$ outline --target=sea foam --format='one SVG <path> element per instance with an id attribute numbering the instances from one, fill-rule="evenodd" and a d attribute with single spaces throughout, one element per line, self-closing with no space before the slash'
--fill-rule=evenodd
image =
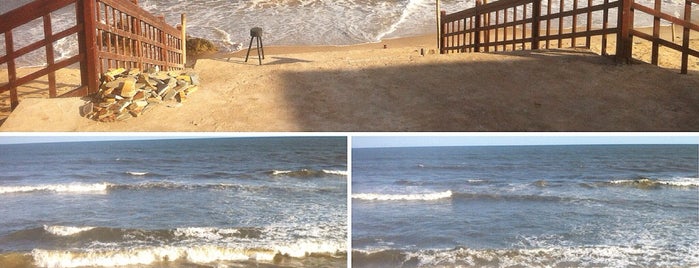
<path id="1" fill-rule="evenodd" d="M 353 194 L 351 198 L 365 200 L 388 201 L 418 201 L 422 200 L 424 201 L 437 200 L 442 199 L 451 198 L 452 194 L 452 190 L 448 190 L 448 191 L 432 193 L 412 194 L 385 194 L 369 193 Z"/>
<path id="2" fill-rule="evenodd" d="M 96 227 L 87 227 L 65 226 L 60 226 L 56 225 L 52 226 L 44 225 L 43 227 L 45 231 L 54 235 L 59 236 L 69 236 L 94 229 Z"/>
<path id="3" fill-rule="evenodd" d="M 55 184 L 37 185 L 15 186 L 4 186 L 0 187 L 0 194 L 15 193 L 23 193 L 43 191 L 63 193 L 102 193 L 107 191 L 112 184 L 104 182 L 104 183 L 85 184 L 81 183 Z"/>
<path id="4" fill-rule="evenodd" d="M 638 179 L 631 179 L 613 180 L 609 182 L 610 184 L 617 185 L 642 186 L 648 187 L 655 186 L 660 186 L 683 187 L 699 187 L 699 178 L 674 178 L 669 180 L 665 180 L 646 178 L 640 178 Z"/>
<path id="5" fill-rule="evenodd" d="M 181 260 L 198 264 L 206 264 L 218 261 L 242 261 L 253 260 L 267 262 L 273 261 L 275 256 L 279 254 L 300 258 L 316 253 L 334 254 L 345 250 L 346 246 L 341 243 L 306 241 L 300 241 L 295 243 L 278 245 L 273 245 L 267 248 L 238 248 L 214 245 L 178 246 L 161 246 L 115 249 L 90 249 L 73 251 L 36 249 L 31 252 L 37 267 L 66 267 L 103 266 L 149 265 L 157 262 Z"/>

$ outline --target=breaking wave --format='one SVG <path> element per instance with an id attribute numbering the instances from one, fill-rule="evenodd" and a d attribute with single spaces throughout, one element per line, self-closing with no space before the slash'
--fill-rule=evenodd
<path id="1" fill-rule="evenodd" d="M 36 265 L 42 267 L 69 267 L 102 266 L 146 265 L 155 263 L 182 260 L 190 262 L 203 264 L 218 261 L 238 261 L 253 260 L 270 261 L 274 259 L 275 251 L 260 249 L 240 249 L 209 245 L 204 246 L 184 247 L 173 246 L 151 247 L 147 247 L 113 250 L 93 250 L 76 251 L 54 250 L 34 249 L 31 254 Z"/>
<path id="2" fill-rule="evenodd" d="M 105 193 L 113 184 L 104 182 L 102 183 L 96 183 L 90 184 L 80 183 L 58 184 L 26 185 L 28 186 L 0 186 L 0 194 L 17 193 L 40 192 L 74 193 Z"/>
<path id="3" fill-rule="evenodd" d="M 642 178 L 633 179 L 613 180 L 608 182 L 609 185 L 616 186 L 624 186 L 645 189 L 653 189 L 663 187 L 672 187 L 687 188 L 691 187 L 694 188 L 699 187 L 699 178 L 680 178 L 669 180 L 654 179 L 650 178 L 640 177 Z"/>
<path id="4" fill-rule="evenodd" d="M 193 263 L 204 264 L 216 261 L 271 261 L 279 257 L 301 258 L 314 254 L 343 257 L 347 249 L 343 239 L 304 236 L 288 237 L 289 229 L 274 227 L 251 227 L 229 228 L 205 227 L 189 227 L 156 230 L 101 227 L 56 226 L 46 226 L 18 231 L 0 239 L 22 240 L 23 245 L 41 244 L 68 245 L 69 249 L 47 248 L 40 246 L 32 246 L 31 254 L 36 265 L 40 267 L 65 267 L 143 265 L 166 261 L 180 260 Z"/>
<path id="5" fill-rule="evenodd" d="M 87 227 L 65 226 L 50 226 L 44 225 L 43 228 L 45 231 L 53 235 L 60 236 L 69 236 L 77 234 L 82 232 L 91 230 L 95 228 L 96 227 Z"/>
<path id="6" fill-rule="evenodd" d="M 145 190 L 198 190 L 202 189 L 219 190 L 229 190 L 255 192 L 264 191 L 308 191 L 312 192 L 321 191 L 328 191 L 328 188 L 309 188 L 289 189 L 288 187 L 276 186 L 262 186 L 238 184 L 220 183 L 204 183 L 200 184 L 165 181 L 155 181 L 153 182 L 147 182 L 132 184 L 97 183 L 93 184 L 74 183 L 43 185 L 5 186 L 0 186 L 0 194 L 29 194 L 34 193 L 49 192 L 69 194 L 106 194 L 110 191 L 121 190 L 128 190 L 132 191 Z"/>
<path id="7" fill-rule="evenodd" d="M 353 194 L 352 197 L 354 199 L 366 200 L 385 201 L 427 201 L 443 199 L 452 198 L 452 191 L 448 190 L 448 191 L 432 193 L 412 194 L 389 194 L 367 193 Z"/>
<path id="8" fill-rule="evenodd" d="M 637 246 L 633 247 L 621 246 L 582 246 L 576 247 L 537 248 L 525 249 L 481 249 L 459 248 L 443 250 L 430 250 L 412 251 L 390 250 L 368 251 L 354 250 L 352 256 L 352 263 L 360 267 L 369 267 L 379 265 L 389 267 L 562 267 L 618 267 L 637 266 L 668 267 L 694 267 L 699 265 L 699 254 L 688 248 L 668 249 L 649 246 Z"/>
<path id="9" fill-rule="evenodd" d="M 271 170 L 266 173 L 272 176 L 282 176 L 298 178 L 305 178 L 324 177 L 329 175 L 340 176 L 347 176 L 347 171 L 337 170 L 323 170 L 303 169 L 298 170 Z"/>

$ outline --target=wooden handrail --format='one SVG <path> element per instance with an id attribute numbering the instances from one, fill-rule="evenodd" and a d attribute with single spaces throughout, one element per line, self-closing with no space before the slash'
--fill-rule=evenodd
<path id="1" fill-rule="evenodd" d="M 440 22 L 440 53 L 489 50 L 492 46 L 497 50 L 500 46 L 511 45 L 513 50 L 516 43 L 521 45 L 521 49 L 538 49 L 542 40 L 546 49 L 550 48 L 550 41 L 557 40 L 559 49 L 563 40 L 571 38 L 571 46 L 576 46 L 576 38 L 585 38 L 585 46 L 589 48 L 592 36 L 602 36 L 602 54 L 606 55 L 607 35 L 616 33 L 616 60 L 622 62 L 628 62 L 632 59 L 633 37 L 638 37 L 651 41 L 653 45 L 651 63 L 658 65 L 658 47 L 662 46 L 681 52 L 681 73 L 687 73 L 688 56 L 699 57 L 698 49 L 689 47 L 689 31 L 699 31 L 699 25 L 691 21 L 691 3 L 699 4 L 699 0 L 685 0 L 683 18 L 663 13 L 660 0 L 656 0 L 654 7 L 643 6 L 631 0 L 606 0 L 600 4 L 593 4 L 591 0 L 583 7 L 578 7 L 578 0 L 573 0 L 573 9 L 567 11 L 562 8 L 568 0 L 561 0 L 558 13 L 550 8 L 551 0 L 501 0 L 496 2 L 484 3 L 477 1 L 475 7 L 449 14 L 442 12 Z M 683 28 L 683 41 L 681 45 L 659 38 L 659 28 L 661 19 Z M 653 34 L 650 35 L 633 29 L 634 12 L 641 12 L 654 16 Z M 592 19 L 592 12 L 603 11 L 603 23 L 593 30 Z M 616 27 L 609 27 L 609 12 L 612 9 L 617 9 Z M 563 32 L 563 21 L 569 17 L 573 22 L 569 33 Z M 577 17 L 584 14 L 588 16 L 586 25 L 577 25 Z M 485 16 L 489 17 L 495 13 L 496 23 L 484 23 L 481 18 Z M 550 21 L 558 19 L 558 31 L 552 34 Z M 513 19 L 508 21 L 507 10 L 513 10 Z M 541 1 L 546 1 L 547 8 L 545 12 L 541 10 Z M 516 18 L 518 7 L 522 7 L 522 17 Z M 526 14 L 527 6 L 531 6 L 532 14 Z M 540 29 L 541 23 L 546 23 L 545 32 Z M 521 36 L 516 36 L 517 27 L 521 28 Z M 507 32 L 511 27 L 512 37 L 508 39 Z M 488 34 L 495 31 L 495 41 Z M 504 14 L 504 21 L 499 20 L 499 14 Z M 505 37 L 500 38 L 500 31 Z M 529 33 L 525 30 L 531 26 Z M 579 30 L 578 26 L 585 28 Z"/>
<path id="2" fill-rule="evenodd" d="M 110 62 L 117 62 L 115 67 L 130 62 L 129 68 L 143 68 L 151 66 L 157 66 L 164 70 L 184 68 L 184 31 L 168 25 L 162 16 L 155 16 L 140 8 L 137 0 L 35 0 L 25 5 L 0 15 L 0 33 L 5 35 L 5 43 L 0 45 L 5 47 L 6 55 L 0 55 L 0 64 L 7 64 L 8 83 L 0 85 L 0 93 L 10 91 L 11 106 L 13 110 L 19 103 L 17 88 L 40 77 L 48 75 L 50 97 L 57 97 L 55 72 L 76 63 L 80 63 L 81 84 L 63 96 L 84 96 L 98 91 L 101 73 L 111 66 Z M 44 34 L 43 39 L 16 49 L 12 30 L 40 18 L 42 19 Z M 17 77 L 16 59 L 43 48 L 46 52 L 46 66 L 21 77 Z M 56 62 L 52 43 L 77 33 L 79 47 L 77 55 Z M 71 5 L 75 6 L 75 25 L 54 34 L 52 28 L 51 13 Z M 113 16 L 119 13 L 119 21 L 115 18 L 100 20 L 100 6 L 105 7 L 105 17 L 109 8 Z M 105 36 L 107 40 L 107 50 L 102 49 Z M 123 21 L 124 16 L 133 21 Z M 113 37 L 116 46 L 111 47 Z"/>

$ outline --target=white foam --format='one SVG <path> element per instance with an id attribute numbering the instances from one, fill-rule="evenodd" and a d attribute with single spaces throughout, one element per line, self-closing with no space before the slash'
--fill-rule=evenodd
<path id="1" fill-rule="evenodd" d="M 696 266 L 699 262 L 699 257 L 689 252 L 675 252 L 671 250 L 649 246 L 637 247 L 611 246 L 588 246 L 584 247 L 541 248 L 487 250 L 463 248 L 448 250 L 425 250 L 408 254 L 407 259 L 417 256 L 421 265 L 441 267 L 446 266 L 483 266 L 485 262 L 497 262 L 500 267 L 522 266 L 531 267 L 584 266 L 582 267 L 594 266 L 623 267 L 631 265 L 669 267 L 680 266 Z M 663 256 L 660 260 L 652 256 Z"/>
<path id="2" fill-rule="evenodd" d="M 82 232 L 91 230 L 95 228 L 96 227 L 87 227 L 65 226 L 50 226 L 44 225 L 43 227 L 45 231 L 57 236 L 69 236 Z"/>
<path id="3" fill-rule="evenodd" d="M 679 187 L 699 187 L 699 178 L 676 178 L 668 180 L 659 180 L 643 178 L 643 179 L 630 180 L 624 179 L 626 180 L 613 180 L 608 183 L 615 184 L 622 184 L 643 183 L 656 184 L 663 185 Z"/>
<path id="4" fill-rule="evenodd" d="M 403 201 L 423 200 L 427 201 L 432 200 L 436 200 L 448 198 L 452 197 L 452 191 L 448 190 L 448 191 L 432 193 L 414 194 L 377 194 L 373 193 L 357 194 L 353 194 L 351 198 L 365 200 L 390 201 L 398 201 L 405 200 Z"/>
<path id="5" fill-rule="evenodd" d="M 348 171 L 338 170 L 321 170 L 324 172 L 322 173 L 334 175 L 346 176 L 348 175 Z"/>
<path id="6" fill-rule="evenodd" d="M 347 247 L 345 243 L 338 242 L 324 241 L 307 240 L 304 240 L 289 244 L 285 244 L 274 246 L 274 251 L 294 257 L 300 258 L 308 255 L 312 253 L 322 253 L 333 254 L 337 252 L 346 251 Z"/>
<path id="7" fill-rule="evenodd" d="M 294 171 L 286 170 L 273 170 L 272 173 L 272 175 L 280 175 L 292 173 Z"/>
<path id="8" fill-rule="evenodd" d="M 212 241 L 220 239 L 225 235 L 234 234 L 240 233 L 240 231 L 236 229 L 222 229 L 211 227 L 188 227 L 184 228 L 177 228 L 173 233 L 178 236 L 182 236 L 198 238 L 204 238 L 208 240 Z"/>
<path id="9" fill-rule="evenodd" d="M 304 257 L 311 253 L 326 253 L 333 254 L 339 251 L 344 251 L 347 247 L 342 243 L 302 241 L 295 243 L 272 246 L 273 249 L 247 248 L 235 248 L 213 245 L 189 246 L 175 246 L 147 247 L 111 250 L 107 249 L 90 249 L 83 251 L 52 250 L 36 249 L 31 252 L 37 267 L 61 267 L 108 266 L 146 265 L 157 262 L 181 260 L 199 264 L 206 264 L 218 261 L 242 261 L 247 260 L 272 261 L 277 253 L 286 254 L 292 257 Z"/>
<path id="10" fill-rule="evenodd" d="M 406 6 L 403 10 L 400 16 L 396 21 L 396 22 L 391 25 L 384 31 L 379 33 L 374 41 L 380 41 L 386 36 L 396 31 L 400 25 L 404 23 L 409 20 L 414 13 L 423 8 L 427 7 L 430 1 L 424 0 L 409 0 Z"/>
<path id="11" fill-rule="evenodd" d="M 126 172 L 126 173 L 133 176 L 144 176 L 150 173 L 148 172 L 139 172 L 130 171 Z"/>
<path id="12" fill-rule="evenodd" d="M 699 178 L 675 178 L 677 179 L 670 180 L 666 180 L 658 181 L 658 183 L 664 184 L 672 186 L 687 187 L 699 187 Z"/>
<path id="13" fill-rule="evenodd" d="M 37 266 L 42 267 L 58 267 L 111 266 L 144 265 L 165 261 L 185 260 L 189 262 L 203 264 L 219 261 L 234 261 L 251 260 L 269 261 L 273 260 L 275 253 L 268 250 L 230 248 L 211 245 L 204 246 L 182 247 L 167 246 L 159 247 L 149 247 L 113 250 L 102 250 L 92 249 L 84 251 L 73 251 L 36 249 L 32 251 L 32 255 Z"/>
<path id="14" fill-rule="evenodd" d="M 23 193 L 41 191 L 45 191 L 63 193 L 104 193 L 112 184 L 104 182 L 103 183 L 87 184 L 80 183 L 58 184 L 37 185 L 19 186 L 4 186 L 0 187 L 0 194 L 13 193 Z"/>

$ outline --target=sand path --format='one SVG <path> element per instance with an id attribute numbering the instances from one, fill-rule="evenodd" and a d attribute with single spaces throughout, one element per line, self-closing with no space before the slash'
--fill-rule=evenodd
<path id="1" fill-rule="evenodd" d="M 611 59 L 583 50 L 524 51 L 504 53 L 430 54 L 420 55 L 419 48 L 430 47 L 429 38 L 406 46 L 371 44 L 343 49 L 310 48 L 316 52 L 269 48 L 263 65 L 258 67 L 256 57 L 245 63 L 243 53 L 235 54 L 229 61 L 225 58 L 199 59 L 194 68 L 201 76 L 202 88 L 179 107 L 158 106 L 140 117 L 121 122 L 101 123 L 78 117 L 77 109 L 84 101 L 78 99 L 24 100 L 0 128 L 4 131 L 223 131 L 243 132 L 332 131 L 342 132 L 365 131 L 699 131 L 699 74 L 692 72 L 688 75 L 646 64 L 618 65 Z"/>

